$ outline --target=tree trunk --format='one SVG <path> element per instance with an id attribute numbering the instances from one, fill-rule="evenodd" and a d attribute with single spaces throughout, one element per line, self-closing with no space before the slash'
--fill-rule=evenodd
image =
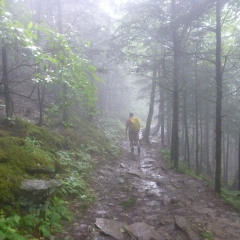
<path id="1" fill-rule="evenodd" d="M 221 16 L 221 0 L 216 0 L 216 89 L 216 97 L 217 95 L 216 104 L 216 148 L 215 157 L 216 161 L 215 180 L 215 189 L 219 194 L 221 191 L 221 163 L 222 153 L 221 155 L 222 149 L 222 118 L 221 114 L 222 108 L 222 76 L 221 55 L 221 22 L 220 24 Z"/>
<path id="2" fill-rule="evenodd" d="M 69 119 L 68 106 L 67 101 L 68 103 L 68 87 L 66 83 L 63 83 L 63 87 L 62 85 L 63 91 L 63 95 L 62 100 L 63 102 L 62 107 L 63 105 L 62 122 L 63 122 L 67 123 Z M 62 0 L 58 0 L 57 2 L 58 14 L 58 30 L 61 35 L 63 33 L 62 20 Z"/>
<path id="3" fill-rule="evenodd" d="M 199 175 L 199 137 L 198 120 L 198 109 L 199 111 L 198 106 L 198 84 L 197 67 L 197 59 L 196 61 L 196 65 L 195 63 L 196 68 L 195 77 L 196 84 L 195 89 L 195 111 L 196 109 L 195 116 L 195 129 L 196 127 L 195 131 L 197 132 L 195 132 L 196 136 L 195 147 L 195 151 L 196 167 L 196 175 Z"/>
<path id="4" fill-rule="evenodd" d="M 148 143 L 150 142 L 149 138 L 151 125 L 153 113 L 154 107 L 155 92 L 156 86 L 157 69 L 156 66 L 154 66 L 153 71 L 152 86 L 150 100 L 149 111 L 147 120 L 146 125 L 146 127 L 144 133 L 144 140 Z M 156 65 L 156 63 L 153 64 Z"/>
<path id="5" fill-rule="evenodd" d="M 239 131 L 239 135 L 238 148 L 238 191 L 240 191 L 240 133 Z"/>
<path id="6" fill-rule="evenodd" d="M 165 96 L 163 88 L 160 88 L 160 117 L 161 133 L 161 146 L 163 150 L 165 147 L 165 120 L 164 122 L 165 116 Z"/>
<path id="7" fill-rule="evenodd" d="M 2 66 L 3 76 L 4 90 L 5 106 L 5 110 L 6 118 L 10 119 L 11 117 L 12 119 L 12 113 L 13 111 L 11 101 L 9 85 L 8 68 L 8 62 L 7 47 L 6 47 L 3 42 L 2 49 Z"/>
<path id="8" fill-rule="evenodd" d="M 178 170 L 179 156 L 179 127 L 179 99 L 178 78 L 178 48 L 177 35 L 176 18 L 175 20 L 176 14 L 176 0 L 172 0 L 171 3 L 171 11 L 172 9 L 171 16 L 173 25 L 172 26 L 172 30 L 173 50 L 173 55 L 174 55 L 173 59 L 174 63 L 173 74 L 173 109 L 172 130 L 172 134 L 171 153 L 171 158 L 174 162 L 174 167 L 177 171 Z"/>
<path id="9" fill-rule="evenodd" d="M 189 141 L 188 131 L 187 116 L 187 108 L 186 93 L 187 95 L 186 90 L 184 90 L 183 95 L 183 102 L 184 100 L 183 109 L 184 126 L 185 137 L 184 152 L 184 158 L 188 165 L 188 169 L 190 169 L 190 158 Z"/>
<path id="10" fill-rule="evenodd" d="M 167 101 L 167 112 L 166 110 L 167 114 L 167 130 L 166 137 L 166 141 L 168 148 L 170 148 L 171 142 L 171 120 L 172 122 L 171 115 L 171 105 L 170 101 Z"/>
<path id="11" fill-rule="evenodd" d="M 228 173 L 229 157 L 229 136 L 228 125 L 227 128 L 227 136 L 226 145 L 226 149 L 225 164 L 225 168 L 224 179 L 224 183 L 226 187 L 228 184 Z"/>

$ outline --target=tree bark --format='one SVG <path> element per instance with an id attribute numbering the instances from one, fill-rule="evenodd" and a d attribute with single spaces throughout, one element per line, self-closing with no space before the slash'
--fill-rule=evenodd
<path id="1" fill-rule="evenodd" d="M 172 25 L 172 30 L 173 50 L 173 55 L 174 55 L 173 59 L 174 63 L 173 72 L 173 110 L 172 129 L 172 133 L 171 154 L 171 158 L 174 162 L 174 167 L 177 171 L 178 170 L 179 156 L 179 127 L 179 99 L 178 78 L 178 47 L 177 36 L 176 15 L 176 2 L 177 1 L 173 0 L 171 2 L 171 7 L 172 13 L 171 11 Z"/>
<path id="2" fill-rule="evenodd" d="M 63 98 L 62 96 L 63 105 L 62 122 L 63 122 L 67 123 L 69 119 L 68 104 L 66 104 L 68 101 L 68 87 L 66 83 L 64 82 L 62 87 L 63 89 Z M 58 0 L 57 2 L 58 16 L 58 30 L 61 35 L 63 33 L 62 18 L 62 0 Z"/>
<path id="3" fill-rule="evenodd" d="M 152 80 L 152 84 L 150 100 L 149 111 L 147 119 L 146 126 L 144 134 L 144 140 L 148 143 L 150 142 L 149 138 L 150 134 L 150 131 L 152 119 L 154 107 L 155 92 L 156 86 L 156 82 L 157 72 L 156 63 L 154 63 L 153 74 Z"/>
<path id="4" fill-rule="evenodd" d="M 185 134 L 184 153 L 184 159 L 187 163 L 188 165 L 188 169 L 190 169 L 190 157 L 189 140 L 188 132 L 187 115 L 187 107 L 186 94 L 186 90 L 184 90 L 183 95 L 183 100 L 184 102 L 183 107 L 184 129 Z"/>
<path id="5" fill-rule="evenodd" d="M 196 127 L 195 131 L 196 137 L 195 145 L 196 143 L 195 147 L 195 151 L 196 167 L 196 175 L 199 175 L 199 138 L 198 115 L 198 84 L 197 67 L 197 59 L 196 62 L 195 67 L 196 65 L 195 74 L 195 79 L 196 83 L 194 84 L 196 84 L 195 89 L 195 111 L 196 109 L 195 116 L 195 129 Z"/>
<path id="6" fill-rule="evenodd" d="M 239 135 L 238 148 L 238 191 L 240 191 L 240 133 L 239 131 Z"/>
<path id="7" fill-rule="evenodd" d="M 221 114 L 222 108 L 222 76 L 221 55 L 221 25 L 220 21 L 221 17 L 221 0 L 216 0 L 216 97 L 216 148 L 215 157 L 216 161 L 215 180 L 215 189 L 219 194 L 221 191 L 221 173 L 222 143 L 222 118 Z"/>
<path id="8" fill-rule="evenodd" d="M 9 85 L 8 68 L 8 62 L 7 47 L 6 47 L 3 42 L 2 49 L 2 66 L 3 76 L 4 90 L 5 106 L 5 110 L 6 118 L 12 118 L 13 111 L 11 101 L 10 90 Z"/>
<path id="9" fill-rule="evenodd" d="M 228 170 L 229 166 L 228 168 L 229 162 L 229 136 L 228 125 L 227 127 L 227 134 L 226 145 L 226 149 L 225 164 L 225 168 L 224 181 L 224 185 L 227 186 L 228 184 Z"/>
<path id="10" fill-rule="evenodd" d="M 165 147 L 165 120 L 164 122 L 165 116 L 165 96 L 163 88 L 160 88 L 160 121 L 161 129 L 160 127 L 161 133 L 161 146 L 163 150 Z"/>

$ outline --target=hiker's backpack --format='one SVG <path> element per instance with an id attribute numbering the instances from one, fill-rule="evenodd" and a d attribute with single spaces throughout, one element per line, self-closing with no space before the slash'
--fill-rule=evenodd
<path id="1" fill-rule="evenodd" d="M 130 122 L 129 131 L 132 132 L 139 132 L 140 128 L 140 124 L 138 118 L 134 117 L 132 117 L 131 119 L 130 117 Z"/>

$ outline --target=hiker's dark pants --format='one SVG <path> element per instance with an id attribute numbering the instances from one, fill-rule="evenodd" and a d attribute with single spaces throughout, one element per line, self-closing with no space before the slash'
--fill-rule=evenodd
<path id="1" fill-rule="evenodd" d="M 133 146 L 134 141 L 136 144 L 139 140 L 139 136 L 138 132 L 129 132 L 129 136 L 130 146 Z"/>

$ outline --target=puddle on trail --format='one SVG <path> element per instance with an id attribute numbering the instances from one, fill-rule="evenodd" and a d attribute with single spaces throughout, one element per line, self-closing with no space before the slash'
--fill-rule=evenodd
<path id="1" fill-rule="evenodd" d="M 159 187 L 156 183 L 157 182 L 145 180 L 142 179 L 140 183 L 139 181 L 138 188 L 139 192 L 145 192 L 147 191 L 152 193 L 157 196 L 161 196 L 161 194 L 164 190 L 160 188 Z"/>

